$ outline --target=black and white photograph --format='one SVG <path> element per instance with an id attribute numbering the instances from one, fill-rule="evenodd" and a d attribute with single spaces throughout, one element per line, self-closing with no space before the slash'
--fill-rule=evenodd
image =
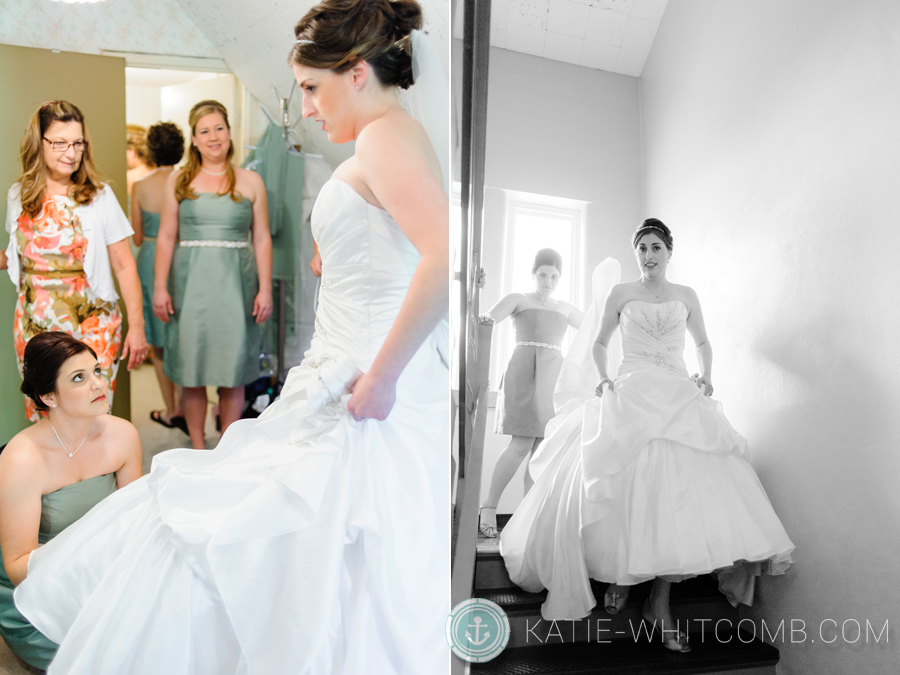
<path id="1" fill-rule="evenodd" d="M 497 620 L 476 619 L 453 661 L 454 674 L 719 673 L 798 675 L 888 674 L 898 672 L 898 534 L 900 351 L 896 344 L 900 192 L 900 6 L 888 0 L 849 3 L 832 0 L 468 0 L 452 5 L 453 285 L 451 292 L 454 479 L 452 603 L 496 608 Z"/>

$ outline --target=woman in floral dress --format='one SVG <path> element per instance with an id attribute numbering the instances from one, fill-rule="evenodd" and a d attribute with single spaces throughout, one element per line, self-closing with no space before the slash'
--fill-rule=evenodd
<path id="1" fill-rule="evenodd" d="M 83 115 L 77 107 L 65 101 L 51 101 L 34 113 L 20 147 L 22 174 L 8 192 L 6 227 L 11 239 L 5 253 L 0 253 L 0 269 L 6 268 L 19 291 L 14 320 L 15 347 L 20 373 L 26 343 L 36 334 L 48 331 L 63 331 L 88 344 L 95 351 L 109 385 L 110 403 L 114 389 L 120 346 L 130 369 L 139 364 L 147 354 L 140 285 L 128 238 L 133 232 L 110 187 L 102 183 L 93 165 Z M 113 272 L 118 280 L 131 323 L 123 344 L 121 336 L 122 316 L 118 307 Z M 26 416 L 34 422 L 41 418 L 31 399 L 25 398 Z"/>

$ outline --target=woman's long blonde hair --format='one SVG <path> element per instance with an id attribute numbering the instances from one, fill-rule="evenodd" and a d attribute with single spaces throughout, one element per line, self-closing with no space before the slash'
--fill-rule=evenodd
<path id="1" fill-rule="evenodd" d="M 198 195 L 193 189 L 190 184 L 200 171 L 202 159 L 197 148 L 192 142 L 188 149 L 188 162 L 176 179 L 175 192 L 176 199 L 180 202 L 185 199 L 197 199 Z M 193 105 L 189 115 L 192 136 L 196 134 L 196 127 L 200 119 L 212 113 L 220 113 L 230 131 L 226 108 L 216 100 L 205 100 Z M 228 186 L 227 191 L 219 194 L 223 195 L 228 193 L 233 201 L 238 202 L 243 198 L 236 191 L 236 174 L 231 160 L 234 154 L 234 144 L 229 140 L 229 149 L 226 157 Z"/>
<path id="2" fill-rule="evenodd" d="M 23 211 L 31 218 L 36 218 L 41 211 L 46 192 L 47 170 L 43 154 L 44 135 L 54 122 L 78 122 L 81 126 L 84 139 L 88 144 L 81 155 L 81 162 L 77 170 L 71 175 L 72 184 L 68 190 L 68 194 L 77 204 L 84 205 L 89 204 L 102 186 L 102 178 L 93 164 L 89 135 L 81 111 L 73 104 L 66 101 L 57 100 L 44 103 L 32 116 L 20 145 L 21 174 L 19 178 L 20 190 L 20 200 Z"/>

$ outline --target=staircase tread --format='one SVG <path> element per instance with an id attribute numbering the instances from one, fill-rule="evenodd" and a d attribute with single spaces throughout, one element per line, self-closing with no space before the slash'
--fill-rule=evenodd
<path id="1" fill-rule="evenodd" d="M 538 648 L 515 648 L 507 650 L 491 661 L 471 665 L 471 672 L 486 675 L 676 675 L 707 673 L 774 666 L 780 658 L 778 649 L 759 640 L 750 640 L 750 635 L 743 631 L 740 640 L 735 630 L 720 632 L 718 641 L 710 631 L 702 641 L 700 634 L 691 634 L 692 651 L 684 655 L 665 650 L 657 641 L 650 645 L 645 637 L 637 641 L 618 640 L 607 643 L 576 643 L 545 645 Z"/>
<path id="2" fill-rule="evenodd" d="M 519 610 L 540 606 L 544 602 L 547 592 L 531 593 L 516 587 L 508 587 L 493 589 L 476 589 L 473 596 L 488 599 L 505 608 Z M 671 598 L 673 605 L 704 599 L 713 599 L 725 601 L 719 590 L 716 578 L 710 575 L 704 575 L 672 585 Z M 649 596 L 652 581 L 633 586 L 628 601 L 628 606 L 640 606 L 645 598 Z M 606 583 L 591 580 L 591 588 L 600 605 L 607 587 Z"/>

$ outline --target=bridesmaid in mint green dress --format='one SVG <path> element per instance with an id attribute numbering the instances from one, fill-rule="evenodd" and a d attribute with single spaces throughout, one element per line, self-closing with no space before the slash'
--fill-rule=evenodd
<path id="1" fill-rule="evenodd" d="M 22 389 L 46 415 L 37 423 L 16 435 L 0 455 L 0 509 L 5 517 L 0 522 L 0 634 L 13 652 L 30 665 L 46 671 L 58 647 L 35 628 L 18 611 L 13 602 L 14 588 L 26 578 L 30 552 L 49 541 L 81 517 L 103 499 L 141 475 L 141 447 L 137 432 L 128 421 L 109 415 L 108 387 L 95 353 L 89 346 L 62 332 L 44 332 L 33 337 L 25 347 Z"/>
<path id="2" fill-rule="evenodd" d="M 272 251 L 265 186 L 259 174 L 235 166 L 226 109 L 217 101 L 202 101 L 193 107 L 189 117 L 192 133 L 187 165 L 168 178 L 157 243 L 153 308 L 156 316 L 166 324 L 165 351 L 165 374 L 183 389 L 183 407 L 193 448 L 205 449 L 203 430 L 208 404 L 205 387 L 214 386 L 219 388 L 219 412 L 223 434 L 230 424 L 239 419 L 244 407 L 244 386 L 258 378 L 261 341 L 259 325 L 270 316 L 273 308 L 271 283 Z"/>
<path id="3" fill-rule="evenodd" d="M 184 154 L 184 137 L 177 125 L 169 122 L 162 122 L 150 127 L 147 136 L 147 144 L 151 160 L 157 168 L 149 175 L 134 183 L 131 202 L 131 218 L 134 231 L 133 242 L 140 247 L 137 263 L 143 297 L 143 310 L 147 340 L 153 350 L 155 371 L 166 408 L 162 410 L 154 410 L 149 414 L 152 420 L 168 428 L 177 427 L 188 433 L 175 384 L 164 373 L 164 358 L 165 324 L 154 315 L 152 306 L 156 244 L 161 212 L 164 202 L 166 181 Z"/>

